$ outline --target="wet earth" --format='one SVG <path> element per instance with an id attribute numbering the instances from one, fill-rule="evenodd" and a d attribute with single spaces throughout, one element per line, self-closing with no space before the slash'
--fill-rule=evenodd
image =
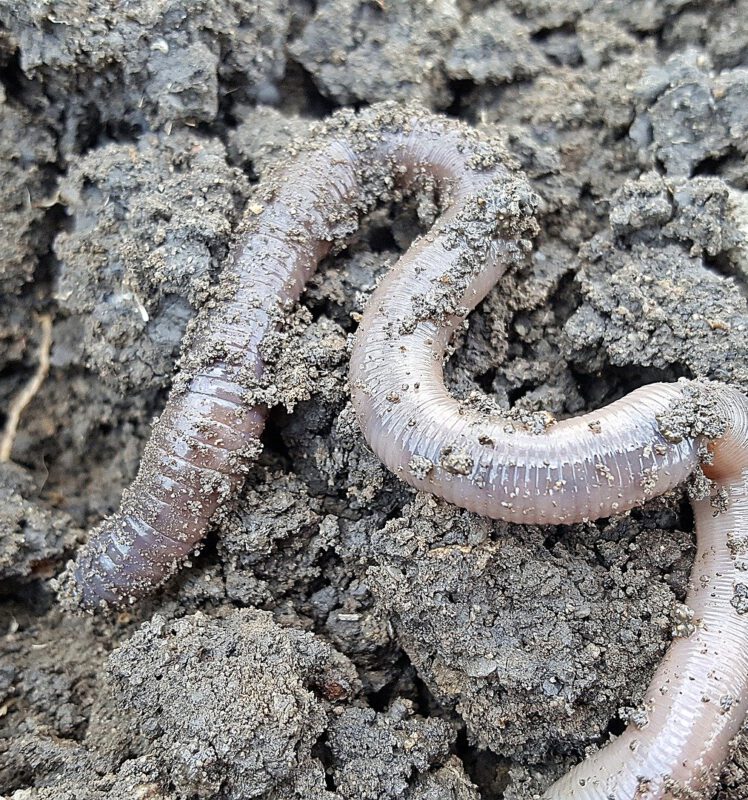
<path id="1" fill-rule="evenodd" d="M 350 334 L 375 281 L 422 230 L 417 201 L 381 207 L 368 216 L 344 251 L 325 261 L 271 351 L 278 404 L 271 413 L 262 453 L 234 510 L 192 564 L 155 597 L 114 616 L 77 616 L 59 608 L 53 583 L 95 522 L 117 507 L 174 376 L 184 330 L 215 284 L 243 210 L 263 174 L 316 119 L 385 99 L 420 103 L 502 137 L 541 197 L 535 250 L 527 264 L 510 272 L 471 316 L 446 370 L 454 394 L 562 417 L 597 408 L 650 381 L 704 376 L 748 389 L 748 2 L 681 0 L 509 0 L 503 2 L 371 0 L 156 1 L 0 0 L 0 423 L 48 356 L 50 367 L 21 416 L 9 461 L 0 465 L 0 793 L 15 800 L 258 798 L 265 800 L 528 800 L 626 723 L 669 642 L 694 555 L 693 521 L 684 491 L 675 492 L 625 516 L 567 527 L 523 527 L 485 520 L 409 489 L 380 465 L 361 439 L 346 386 Z M 748 738 L 742 737 L 722 777 L 718 800 L 748 799 Z M 44 319 L 52 323 L 51 346 L 44 342 Z"/>

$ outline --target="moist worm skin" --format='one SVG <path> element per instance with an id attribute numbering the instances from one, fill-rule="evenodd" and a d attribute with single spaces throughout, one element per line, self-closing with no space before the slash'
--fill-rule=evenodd
<path id="1" fill-rule="evenodd" d="M 693 613 L 694 632 L 686 638 L 675 638 L 646 691 L 642 703 L 648 722 L 642 727 L 630 724 L 622 735 L 582 762 L 549 788 L 543 796 L 547 800 L 610 800 L 665 798 L 711 798 L 734 737 L 738 733 L 748 713 L 748 485 L 748 403 L 742 394 L 721 386 L 716 402 L 728 426 L 724 436 L 712 446 L 714 463 L 703 471 L 726 491 L 725 506 L 717 515 L 709 499 L 693 500 L 697 537 L 697 550 L 685 603 Z"/>
<path id="2" fill-rule="evenodd" d="M 672 442 L 661 432 L 658 418 L 683 396 L 678 384 L 652 384 L 592 414 L 552 424 L 543 434 L 533 434 L 518 423 L 476 411 L 456 401 L 445 390 L 441 365 L 451 336 L 512 263 L 523 259 L 534 231 L 534 198 L 525 181 L 508 170 L 503 151 L 457 122 L 384 104 L 358 115 L 338 113 L 271 178 L 261 202 L 252 205 L 236 241 L 215 302 L 199 314 L 190 345 L 185 349 L 183 372 L 146 447 L 140 469 L 118 512 L 96 529 L 73 568 L 71 593 L 82 607 L 129 604 L 164 582 L 197 547 L 214 519 L 240 487 L 257 449 L 266 414 L 255 393 L 263 372 L 261 344 L 299 295 L 321 259 L 355 230 L 360 214 L 419 185 L 435 189 L 442 214 L 428 233 L 413 244 L 374 291 L 360 324 L 352 354 L 350 377 L 353 403 L 367 442 L 388 467 L 408 483 L 482 515 L 515 522 L 553 524 L 593 519 L 630 509 L 684 481 L 698 465 L 701 441 L 696 435 Z M 714 390 L 727 431 L 711 445 L 713 462 L 704 468 L 725 496 L 725 509 L 716 517 L 708 500 L 694 501 L 699 547 L 686 603 L 694 612 L 695 633 L 674 642 L 644 697 L 649 723 L 640 730 L 634 726 L 550 787 L 544 798 L 635 800 L 708 795 L 747 712 L 748 640 L 748 572 L 748 407 L 743 396 L 723 386 Z"/>
<path id="3" fill-rule="evenodd" d="M 511 176 L 502 150 L 464 125 L 418 111 L 407 112 L 387 103 L 358 115 L 346 111 L 335 115 L 268 180 L 265 191 L 250 206 L 239 232 L 214 301 L 199 313 L 190 342 L 183 350 L 183 370 L 145 448 L 138 475 L 124 495 L 120 509 L 94 530 L 72 569 L 72 579 L 63 577 L 63 593 L 85 608 L 126 605 L 161 585 L 200 544 L 215 517 L 238 492 L 249 464 L 255 459 L 267 411 L 255 400 L 263 369 L 261 346 L 266 334 L 276 329 L 288 307 L 298 299 L 309 276 L 332 247 L 355 232 L 360 217 L 383 199 L 395 199 L 419 185 L 435 189 L 444 212 L 426 237 L 414 246 L 403 263 L 412 271 L 415 253 L 421 253 L 424 273 L 415 283 L 427 288 L 435 264 L 460 265 L 454 280 L 467 286 L 472 281 L 483 295 L 501 274 L 496 255 L 503 251 L 508 261 L 519 256 L 523 249 L 514 239 L 534 229 L 533 196 L 523 178 Z M 470 236 L 457 227 L 462 215 L 468 217 L 463 226 Z"/>

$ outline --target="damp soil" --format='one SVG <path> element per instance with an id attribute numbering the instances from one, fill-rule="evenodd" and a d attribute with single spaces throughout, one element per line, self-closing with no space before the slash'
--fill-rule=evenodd
<path id="1" fill-rule="evenodd" d="M 60 610 L 51 583 L 97 521 L 116 508 L 175 375 L 184 330 L 211 291 L 253 187 L 309 125 L 336 110 L 393 98 L 448 113 L 503 139 L 541 198 L 534 252 L 473 312 L 446 368 L 449 387 L 469 401 L 563 417 L 594 409 L 649 381 L 701 376 L 748 388 L 748 2 L 694 0 L 437 2 L 330 0 L 106 3 L 75 0 L 0 2 L 0 420 L 38 368 L 44 316 L 53 319 L 50 370 L 20 420 L 9 463 L 0 464 L 0 795 L 16 800 L 245 798 L 317 800 L 529 800 L 631 718 L 678 621 L 694 551 L 693 522 L 683 491 L 659 498 L 625 516 L 567 527 L 521 527 L 482 519 L 410 490 L 384 469 L 361 441 L 346 386 L 350 334 L 375 281 L 422 230 L 418 199 L 373 210 L 344 250 L 323 263 L 275 349 L 274 379 L 281 405 L 271 412 L 260 459 L 233 511 L 190 565 L 157 596 L 114 616 L 85 617 Z M 719 800 L 748 798 L 748 738 L 743 737 L 722 777 Z"/>

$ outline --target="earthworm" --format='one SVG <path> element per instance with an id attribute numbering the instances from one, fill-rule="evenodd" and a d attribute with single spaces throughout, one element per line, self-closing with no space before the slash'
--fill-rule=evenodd
<path id="1" fill-rule="evenodd" d="M 249 205 L 213 301 L 201 310 L 183 353 L 182 371 L 144 450 L 138 475 L 123 497 L 119 510 L 95 529 L 73 568 L 73 583 L 64 578 L 64 587 L 81 606 L 125 605 L 163 583 L 198 546 L 215 517 L 237 493 L 247 469 L 257 453 L 267 409 L 259 401 L 263 369 L 262 346 L 267 334 L 275 330 L 323 256 L 357 230 L 359 217 L 385 198 L 394 199 L 418 184 L 436 192 L 444 213 L 428 235 L 412 248 L 403 263 L 413 265 L 415 253 L 421 253 L 422 285 L 437 264 L 459 264 L 462 285 L 471 280 L 485 292 L 500 274 L 499 254 L 518 259 L 530 243 L 519 235 L 535 226 L 531 211 L 534 198 L 523 178 L 510 174 L 502 150 L 462 124 L 420 112 L 408 113 L 386 104 L 360 115 L 341 111 L 319 129 L 265 185 Z"/>
<path id="2" fill-rule="evenodd" d="M 646 726 L 633 726 L 546 791 L 545 798 L 659 798 L 678 791 L 707 792 L 715 783 L 730 742 L 745 718 L 748 639 L 748 587 L 740 581 L 748 550 L 748 406 L 743 395 L 723 386 L 711 387 L 726 428 L 710 443 L 698 435 L 671 436 L 661 422 L 684 395 L 678 384 L 652 384 L 594 413 L 550 424 L 538 434 L 517 422 L 475 409 L 450 396 L 443 385 L 443 361 L 451 336 L 511 264 L 525 258 L 534 229 L 534 196 L 501 148 L 457 122 L 384 104 L 359 114 L 337 113 L 273 175 L 240 229 L 214 303 L 201 311 L 183 358 L 183 371 L 146 446 L 139 474 L 117 512 L 95 531 L 73 569 L 73 594 L 83 607 L 128 604 L 162 583 L 195 550 L 210 525 L 238 489 L 257 449 L 266 414 L 258 387 L 263 375 L 262 343 L 300 293 L 320 260 L 355 230 L 360 216 L 377 203 L 420 187 L 434 191 L 441 214 L 426 235 L 415 241 L 374 291 L 360 322 L 351 358 L 350 379 L 353 404 L 367 442 L 387 466 L 408 483 L 482 515 L 520 523 L 565 524 L 623 512 L 680 484 L 700 466 L 714 482 L 724 508 L 714 517 L 710 499 L 694 499 L 699 550 L 686 603 L 694 611 L 694 633 L 673 643 L 645 696 Z"/>
<path id="3" fill-rule="evenodd" d="M 636 721 L 629 724 L 623 734 L 583 761 L 550 787 L 542 797 L 548 800 L 624 800 L 653 800 L 657 798 L 707 798 L 713 793 L 732 743 L 748 714 L 748 402 L 743 394 L 721 385 L 712 397 L 716 412 L 726 422 L 724 434 L 709 445 L 710 453 L 701 469 L 717 489 L 719 502 L 715 510 L 715 497 L 693 496 L 692 503 L 696 524 L 697 550 L 685 602 L 687 616 L 679 627 L 685 628 L 670 646 L 646 690 Z"/>

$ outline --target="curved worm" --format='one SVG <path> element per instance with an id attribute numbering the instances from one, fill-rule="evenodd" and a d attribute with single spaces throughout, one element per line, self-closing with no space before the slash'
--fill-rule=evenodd
<path id="1" fill-rule="evenodd" d="M 658 420 L 682 395 L 679 385 L 655 384 L 636 391 L 596 413 L 557 423 L 538 435 L 513 422 L 473 410 L 451 397 L 444 388 L 442 366 L 449 338 L 512 262 L 523 258 L 534 230 L 534 198 L 523 178 L 509 172 L 503 151 L 457 122 L 384 104 L 359 115 L 339 113 L 271 180 L 261 202 L 252 205 L 223 276 L 217 302 L 200 312 L 182 374 L 146 447 L 140 470 L 117 513 L 100 525 L 74 565 L 72 592 L 83 607 L 131 602 L 161 584 L 198 545 L 213 520 L 237 491 L 257 449 L 266 413 L 255 392 L 263 371 L 261 345 L 323 257 L 355 230 L 359 216 L 379 202 L 421 185 L 434 187 L 442 213 L 427 235 L 416 241 L 375 290 L 362 318 L 351 360 L 352 399 L 366 439 L 385 464 L 408 483 L 478 513 L 515 522 L 554 524 L 593 519 L 629 509 L 683 482 L 698 465 L 702 443 L 696 435 L 675 442 L 661 431 Z M 699 548 L 686 604 L 694 611 L 695 633 L 673 643 L 645 696 L 646 726 L 633 727 L 549 788 L 544 798 L 653 799 L 711 790 L 747 710 L 748 588 L 742 583 L 748 527 L 748 403 L 739 393 L 719 386 L 716 399 L 727 429 L 711 446 L 712 460 L 704 469 L 723 493 L 725 509 L 715 518 L 708 500 L 694 501 Z"/>
<path id="2" fill-rule="evenodd" d="M 497 257 L 503 252 L 508 260 L 522 253 L 511 226 L 519 233 L 533 229 L 532 195 L 525 181 L 512 175 L 504 164 L 501 150 L 461 124 L 421 112 L 407 113 L 387 103 L 361 115 L 343 112 L 334 116 L 279 173 L 267 181 L 264 192 L 250 205 L 223 273 L 216 300 L 199 313 L 189 346 L 184 347 L 182 373 L 144 450 L 139 473 L 123 497 L 120 509 L 95 529 L 73 568 L 72 593 L 83 607 L 126 604 L 160 586 L 198 546 L 215 517 L 238 490 L 259 446 L 267 410 L 256 400 L 263 369 L 261 346 L 266 335 L 277 327 L 288 307 L 298 299 L 308 278 L 335 243 L 342 242 L 357 229 L 359 217 L 385 198 L 392 199 L 419 184 L 434 188 L 444 212 L 438 222 L 405 259 L 413 266 L 413 254 L 420 251 L 429 267 L 435 258 L 461 265 L 460 285 L 477 284 L 484 294 L 501 273 Z M 421 285 L 430 281 L 425 273 Z"/>
<path id="3" fill-rule="evenodd" d="M 709 498 L 692 501 L 696 521 L 697 551 L 686 600 L 695 628 L 688 638 L 675 638 L 649 685 L 642 700 L 643 717 L 627 727 L 623 734 L 567 773 L 542 796 L 548 800 L 609 800 L 669 798 L 711 798 L 733 740 L 748 715 L 748 405 L 743 395 L 720 386 L 724 394 L 718 400 L 729 429 L 714 449 L 714 463 L 703 470 L 725 490 L 724 506 L 717 515 Z"/>

